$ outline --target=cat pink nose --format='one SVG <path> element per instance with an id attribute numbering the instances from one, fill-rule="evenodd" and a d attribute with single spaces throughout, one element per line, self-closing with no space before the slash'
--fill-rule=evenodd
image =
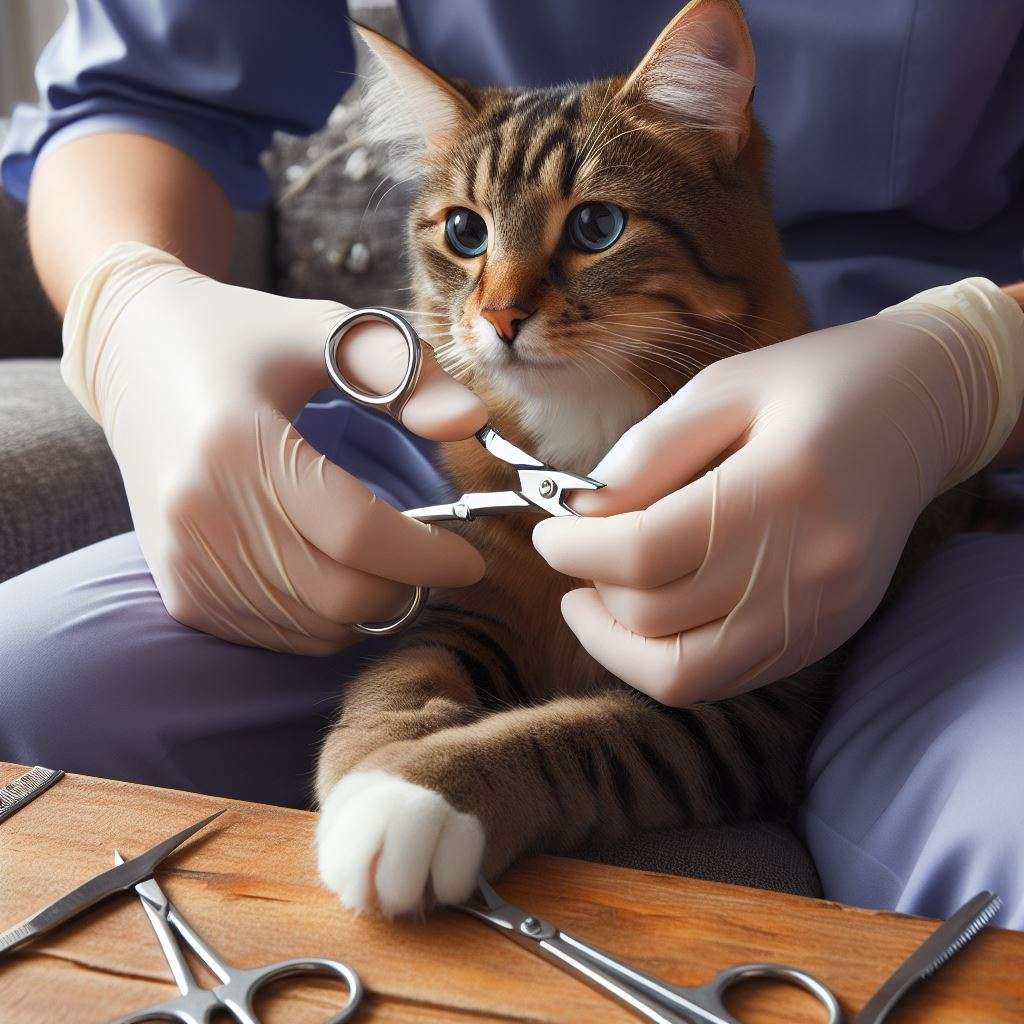
<path id="1" fill-rule="evenodd" d="M 515 306 L 500 309 L 481 309 L 481 315 L 492 324 L 498 334 L 505 342 L 512 344 L 517 336 L 520 324 L 526 320 L 531 314 Z"/>

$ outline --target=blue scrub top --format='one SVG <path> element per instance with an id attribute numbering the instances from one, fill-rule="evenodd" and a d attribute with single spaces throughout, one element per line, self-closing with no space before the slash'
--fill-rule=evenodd
<path id="1" fill-rule="evenodd" d="M 869 4 L 837 0 L 745 0 L 758 60 L 756 111 L 774 145 L 771 182 L 786 252 L 818 325 L 857 319 L 927 287 L 979 273 L 1001 283 L 1024 278 L 1024 4 L 1019 0 L 892 0 Z M 342 0 L 146 0 L 74 0 L 69 16 L 38 62 L 39 104 L 18 106 L 0 161 L 5 189 L 24 200 L 35 160 L 44 149 L 104 129 L 148 133 L 183 149 L 211 172 L 237 207 L 256 208 L 267 200 L 270 186 L 257 158 L 276 129 L 302 135 L 318 129 L 351 81 L 353 50 Z M 541 85 L 629 71 L 683 0 L 405 0 L 400 4 L 414 52 L 441 72 L 479 84 Z"/>

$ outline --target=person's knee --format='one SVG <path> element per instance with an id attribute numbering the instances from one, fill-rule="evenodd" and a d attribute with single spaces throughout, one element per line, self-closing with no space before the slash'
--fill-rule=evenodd
<path id="1" fill-rule="evenodd" d="M 39 759 L 61 764 L 61 747 L 68 718 L 77 728 L 88 729 L 89 704 L 81 698 L 92 689 L 94 663 L 89 656 L 93 637 L 67 628 L 69 617 L 77 620 L 81 609 L 75 607 L 75 583 L 85 583 L 83 578 L 74 579 L 78 553 L 35 568 L 0 584 L 0 706 L 0 756 L 14 760 Z"/>
<path id="2" fill-rule="evenodd" d="M 124 535 L 76 552 L 0 585 L 0 759 L 42 764 L 88 774 L 299 806 L 308 803 L 310 772 L 315 750 L 343 681 L 366 657 L 358 647 L 331 658 L 302 658 L 232 644 L 187 628 L 169 617 L 133 535 Z"/>
<path id="3" fill-rule="evenodd" d="M 959 539 L 934 559 L 860 640 L 841 685 L 840 696 L 816 744 L 809 767 L 809 794 L 804 816 L 805 831 L 827 895 L 851 902 L 937 916 L 946 915 L 975 891 L 987 887 L 1002 894 L 1007 905 L 1001 922 L 1024 928 L 1024 865 L 1018 853 L 1024 843 L 1024 779 L 1020 722 L 1024 721 L 1024 644 L 1019 626 L 1019 609 L 1024 597 L 1024 537 L 976 535 Z"/>
<path id="4" fill-rule="evenodd" d="M 942 917 L 983 887 L 1002 894 L 1006 906 L 1000 923 L 1005 927 L 1024 928 L 1024 864 L 1020 852 L 1024 847 L 1024 774 L 1021 770 L 1021 723 L 1024 719 L 1024 688 L 1000 666 L 995 666 L 964 682 L 974 686 L 976 699 L 936 736 L 912 774 L 913 786 L 920 794 L 917 808 L 906 808 L 907 858 L 903 872 L 904 886 L 896 909 Z"/>
<path id="5" fill-rule="evenodd" d="M 118 718 L 126 687 L 146 669 L 130 636 L 158 612 L 159 600 L 132 535 L 122 535 L 66 556 L 0 583 L 0 756 L 11 760 L 34 761 L 97 774 L 132 734 Z"/>
<path id="6" fill-rule="evenodd" d="M 805 837 L 828 897 L 859 905 L 891 909 L 932 917 L 946 917 L 979 890 L 987 888 L 1003 896 L 1004 908 L 999 924 L 1024 929 L 1024 789 L 1019 722 L 1024 721 L 1024 688 L 1009 685 L 1003 672 L 984 671 L 963 680 L 964 687 L 974 687 L 974 698 L 955 710 L 956 695 L 947 693 L 937 701 L 947 707 L 925 706 L 899 721 L 879 722 L 879 732 L 865 744 L 851 739 L 813 786 L 802 817 Z"/>

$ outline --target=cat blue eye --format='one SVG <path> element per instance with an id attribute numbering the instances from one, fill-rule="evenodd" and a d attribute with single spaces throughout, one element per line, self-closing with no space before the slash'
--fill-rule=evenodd
<path id="1" fill-rule="evenodd" d="M 480 255 L 487 249 L 488 233 L 486 225 L 482 217 L 473 211 L 466 208 L 455 208 L 447 214 L 445 225 L 445 237 L 449 246 L 458 256 L 473 257 Z"/>
<path id="2" fill-rule="evenodd" d="M 571 211 L 566 222 L 566 231 L 568 239 L 572 246 L 580 251 L 596 253 L 607 249 L 617 241 L 623 231 L 626 221 L 626 216 L 623 210 L 614 204 L 603 202 L 589 202 L 578 206 Z"/>

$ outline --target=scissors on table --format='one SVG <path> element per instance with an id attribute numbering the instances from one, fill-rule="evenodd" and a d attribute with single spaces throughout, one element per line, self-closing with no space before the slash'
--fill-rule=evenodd
<path id="1" fill-rule="evenodd" d="M 422 342 L 410 324 L 401 316 L 387 309 L 369 307 L 352 310 L 330 331 L 325 348 L 325 362 L 333 384 L 356 403 L 384 410 L 399 423 L 402 409 L 418 384 L 422 363 Z M 494 456 L 514 468 L 518 477 L 518 489 L 498 492 L 469 492 L 451 503 L 406 510 L 405 515 L 422 522 L 470 521 L 480 516 L 527 510 L 540 511 L 553 516 L 576 515 L 564 502 L 568 491 L 601 489 L 603 484 L 590 478 L 558 470 L 526 453 L 500 435 L 491 425 L 487 424 L 476 433 L 476 440 Z M 383 394 L 367 393 L 352 383 L 339 366 L 338 351 L 345 334 L 356 324 L 371 320 L 387 323 L 399 331 L 406 345 L 407 358 L 404 376 L 391 391 Z M 352 628 L 369 635 L 391 635 L 404 629 L 414 621 L 424 606 L 427 594 L 426 587 L 417 587 L 411 603 L 401 616 L 388 622 L 355 624 Z"/>
<path id="2" fill-rule="evenodd" d="M 644 1018 L 657 1024 L 742 1024 L 725 1009 L 723 998 L 730 987 L 747 979 L 768 978 L 798 985 L 813 995 L 827 1010 L 827 1024 L 840 1024 L 841 1010 L 835 995 L 823 982 L 806 972 L 783 964 L 767 963 L 742 964 L 723 970 L 703 987 L 684 987 L 667 984 L 637 970 L 542 919 L 504 901 L 481 876 L 473 898 L 456 908 L 486 922 L 518 943 L 620 1002 Z"/>
<path id="3" fill-rule="evenodd" d="M 363 998 L 363 988 L 357 973 L 339 961 L 315 957 L 285 960 L 256 968 L 242 969 L 229 965 L 195 932 L 170 901 L 153 877 L 134 885 L 155 933 L 181 995 L 168 1001 L 119 1018 L 111 1024 L 134 1024 L 147 1021 L 173 1021 L 182 1024 L 210 1024 L 216 1015 L 228 1015 L 239 1024 L 260 1024 L 253 1007 L 254 997 L 264 988 L 280 980 L 297 975 L 317 975 L 334 977 L 344 981 L 348 990 L 347 1003 L 324 1024 L 340 1024 L 351 1019 Z M 220 984 L 211 989 L 200 988 L 178 943 L 175 932 L 179 934 L 196 955 L 217 977 Z M 115 851 L 115 864 L 124 863 L 121 855 Z"/>

